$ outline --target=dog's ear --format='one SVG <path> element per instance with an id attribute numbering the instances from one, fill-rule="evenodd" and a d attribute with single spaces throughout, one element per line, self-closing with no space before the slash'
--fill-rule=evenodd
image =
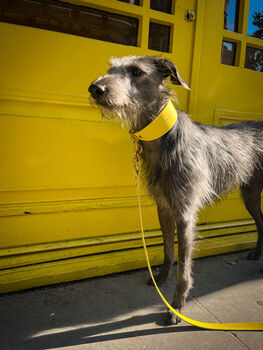
<path id="1" fill-rule="evenodd" d="M 163 79 L 170 77 L 171 82 L 176 85 L 181 85 L 185 88 L 189 90 L 191 90 L 190 89 L 183 79 L 180 76 L 175 65 L 169 60 L 163 57 L 158 56 L 154 56 L 153 59 L 154 63 L 158 70 L 161 75 L 162 75 Z"/>

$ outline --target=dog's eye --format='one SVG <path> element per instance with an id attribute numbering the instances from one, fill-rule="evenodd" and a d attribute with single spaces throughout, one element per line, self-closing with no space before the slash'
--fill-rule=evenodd
<path id="1" fill-rule="evenodd" d="M 140 69 L 136 67 L 133 67 L 131 70 L 131 72 L 132 76 L 137 77 L 138 77 L 144 74 L 144 72 Z"/>

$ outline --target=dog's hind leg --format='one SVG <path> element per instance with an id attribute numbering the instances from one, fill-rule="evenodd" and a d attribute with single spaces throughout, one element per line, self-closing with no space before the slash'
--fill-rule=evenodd
<path id="1" fill-rule="evenodd" d="M 254 250 L 248 254 L 248 260 L 258 260 L 262 252 L 263 240 L 263 216 L 261 210 L 261 201 L 262 181 L 259 181 L 255 176 L 250 183 L 241 187 L 241 191 L 244 202 L 246 207 L 248 211 L 255 221 L 258 233 L 258 237 L 256 246 Z"/>
<path id="2" fill-rule="evenodd" d="M 164 245 L 164 262 L 160 272 L 155 278 L 157 284 L 162 285 L 167 279 L 171 270 L 172 265 L 174 262 L 174 247 L 175 225 L 175 218 L 171 213 L 169 209 L 158 207 L 158 214 L 159 220 L 163 235 Z M 153 284 L 150 278 L 147 284 Z"/>

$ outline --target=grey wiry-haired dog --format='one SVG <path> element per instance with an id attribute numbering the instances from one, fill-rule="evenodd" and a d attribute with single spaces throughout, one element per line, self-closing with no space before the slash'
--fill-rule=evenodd
<path id="1" fill-rule="evenodd" d="M 172 304 L 175 308 L 181 309 L 192 285 L 191 268 L 191 258 L 198 211 L 213 199 L 237 185 L 241 186 L 242 195 L 246 206 L 249 212 L 255 220 L 258 232 L 258 238 L 256 249 L 249 254 L 248 259 L 258 259 L 262 251 L 263 235 L 263 216 L 261 210 L 261 193 L 263 186 L 263 122 L 257 122 L 251 121 L 233 124 L 219 128 L 192 122 L 184 112 L 178 110 L 178 118 L 173 128 L 166 134 L 157 140 L 148 142 L 140 141 L 143 149 L 142 157 L 145 176 L 150 192 L 156 200 L 159 218 L 164 238 L 164 264 L 160 273 L 157 277 L 157 282 L 161 283 L 166 280 L 174 260 L 174 241 L 175 221 L 177 226 L 178 244 L 178 266 L 176 290 Z M 173 84 L 188 87 L 182 79 L 173 63 L 165 58 L 145 56 L 130 56 L 111 59 L 110 63 L 111 67 L 106 75 L 95 80 L 89 88 L 92 97 L 101 109 L 104 114 L 119 117 L 122 122 L 128 123 L 131 129 L 138 131 L 154 120 L 167 103 L 172 94 L 165 84 L 169 76 Z M 175 323 L 179 321 L 175 316 L 169 313 L 169 322 Z"/>

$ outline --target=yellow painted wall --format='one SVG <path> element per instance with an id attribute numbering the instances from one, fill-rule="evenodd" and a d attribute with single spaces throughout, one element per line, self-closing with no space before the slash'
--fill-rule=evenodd
<path id="1" fill-rule="evenodd" d="M 143 0 L 143 6 L 134 6 L 113 0 L 75 1 L 71 2 L 136 17 L 140 20 L 138 47 L 125 46 L 71 35 L 6 23 L 0 23 L 0 163 L 0 292 L 9 291 L 121 271 L 145 266 L 140 239 L 135 182 L 132 166 L 132 147 L 127 130 L 123 130 L 117 121 L 103 120 L 97 109 L 89 105 L 88 86 L 93 80 L 108 69 L 108 60 L 111 56 L 160 54 L 147 49 L 149 20 L 171 26 L 171 52 L 164 54 L 176 63 L 182 77 L 191 87 L 191 92 L 177 88 L 179 108 L 189 112 L 194 120 L 218 125 L 237 119 L 263 119 L 262 90 L 263 74 L 246 70 L 242 67 L 229 67 L 220 64 L 222 36 L 235 35 L 222 30 L 223 0 L 175 1 L 173 14 L 166 14 L 149 9 L 150 0 Z M 208 238 L 201 242 L 197 257 L 252 247 L 255 243 L 255 226 L 240 203 L 239 194 L 235 193 L 222 203 L 202 211 L 199 221 L 202 236 Z M 144 190 L 143 203 L 143 213 L 147 239 L 153 264 L 160 264 L 162 260 L 162 239 L 154 203 Z M 196 22 L 187 22 L 184 18 L 187 9 L 195 10 L 197 17 Z M 247 40 L 244 34 L 240 42 Z"/>

